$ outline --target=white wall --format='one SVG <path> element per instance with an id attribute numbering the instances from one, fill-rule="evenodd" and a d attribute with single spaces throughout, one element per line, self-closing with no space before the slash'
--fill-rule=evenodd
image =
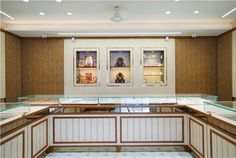
<path id="1" fill-rule="evenodd" d="M 0 52 L 0 98 L 4 98 L 6 97 L 5 94 L 5 33 L 1 32 L 0 33 L 0 41 L 1 45 Z"/>
<path id="2" fill-rule="evenodd" d="M 234 31 L 233 34 L 233 38 L 232 42 L 233 48 L 233 60 L 232 58 L 233 62 L 233 66 L 232 64 L 233 68 L 233 76 L 232 74 L 233 78 L 232 80 L 233 82 L 233 97 L 236 97 L 236 31 Z"/>
<path id="3" fill-rule="evenodd" d="M 159 94 L 175 94 L 175 40 L 171 39 L 167 42 L 163 39 L 83 39 L 77 40 L 74 43 L 68 39 L 64 41 L 64 87 L 65 95 L 131 95 L 138 94 L 142 95 Z M 100 86 L 94 87 L 75 87 L 73 81 L 73 48 L 80 48 L 80 47 L 84 48 L 88 47 L 93 48 L 100 48 Z M 133 76 L 133 85 L 129 87 L 107 87 L 107 77 L 108 73 L 106 68 L 107 64 L 107 47 L 132 47 L 134 51 L 133 54 L 134 59 Z M 140 49 L 143 47 L 167 47 L 167 86 L 147 87 L 142 87 L 142 71 L 140 63 Z"/>

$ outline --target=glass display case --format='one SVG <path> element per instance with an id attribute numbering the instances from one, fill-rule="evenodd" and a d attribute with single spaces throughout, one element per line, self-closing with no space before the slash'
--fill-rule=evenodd
<path id="1" fill-rule="evenodd" d="M 145 48 L 143 49 L 142 50 L 142 56 L 143 74 L 143 84 L 146 85 L 163 85 L 167 84 L 166 75 L 166 49 L 158 48 Z"/>
<path id="2" fill-rule="evenodd" d="M 0 125 L 1 125 L 12 120 L 19 118 L 30 113 L 30 104 L 28 103 L 0 103 Z"/>
<path id="3" fill-rule="evenodd" d="M 120 86 L 131 85 L 132 83 L 132 49 L 128 48 L 118 48 L 120 49 L 113 48 L 115 49 L 110 48 L 109 50 L 108 48 L 108 66 L 107 66 L 109 74 L 108 81 L 108 85 L 115 85 Z"/>
<path id="4" fill-rule="evenodd" d="M 74 52 L 74 85 L 79 86 L 98 85 L 99 83 L 99 61 L 98 63 L 99 55 L 99 50 L 97 49 L 84 49 L 80 48 L 82 49 L 75 49 Z"/>

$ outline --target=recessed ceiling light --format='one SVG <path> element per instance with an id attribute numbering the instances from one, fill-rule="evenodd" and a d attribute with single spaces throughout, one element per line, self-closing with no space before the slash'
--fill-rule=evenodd
<path id="1" fill-rule="evenodd" d="M 29 0 L 23 0 L 23 2 L 29 2 Z"/>
<path id="2" fill-rule="evenodd" d="M 2 14 L 11 19 L 13 20 L 15 19 L 11 16 L 2 11 L 0 11 L 0 14 Z"/>
<path id="3" fill-rule="evenodd" d="M 166 14 L 171 14 L 171 12 L 170 11 L 166 11 Z"/>
<path id="4" fill-rule="evenodd" d="M 227 16 L 233 12 L 236 11 L 236 8 L 235 8 L 231 10 L 227 13 L 222 16 L 222 18 L 223 18 Z"/>
<path id="5" fill-rule="evenodd" d="M 55 1 L 61 3 L 63 1 L 61 0 L 57 0 Z"/>
<path id="6" fill-rule="evenodd" d="M 71 12 L 67 12 L 67 15 L 72 15 L 72 13 Z"/>
<path id="7" fill-rule="evenodd" d="M 175 2 L 178 2 L 180 0 L 175 0 Z"/>
<path id="8" fill-rule="evenodd" d="M 193 14 L 199 14 L 199 11 L 197 10 L 193 12 L 195 13 Z"/>
<path id="9" fill-rule="evenodd" d="M 41 12 L 38 13 L 41 15 L 45 15 L 45 13 Z"/>

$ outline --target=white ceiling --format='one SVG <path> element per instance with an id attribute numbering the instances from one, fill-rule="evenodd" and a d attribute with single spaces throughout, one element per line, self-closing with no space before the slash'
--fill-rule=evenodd
<path id="1" fill-rule="evenodd" d="M 232 23 L 236 18 L 236 11 L 224 18 L 221 16 L 236 7 L 236 0 L 226 1 L 213 1 L 209 0 L 205 1 L 180 0 L 178 3 L 173 0 L 165 1 L 145 0 L 141 1 L 127 0 L 106 1 L 96 0 L 76 0 L 78 1 L 65 0 L 61 3 L 56 2 L 56 0 L 46 0 L 42 1 L 36 0 L 30 0 L 30 2 L 26 3 L 21 0 L 16 1 L 10 0 L 3 0 L 1 3 L 1 10 L 15 18 L 15 20 L 12 20 L 4 16 L 1 16 L 3 25 L 5 29 L 24 37 L 31 36 L 40 36 L 44 35 L 51 36 L 61 36 L 57 33 L 73 32 L 80 33 L 84 36 L 91 36 L 92 34 L 101 36 L 102 33 L 110 33 L 108 35 L 127 35 L 131 33 L 134 35 L 145 35 L 146 32 L 149 35 L 161 32 L 182 32 L 181 36 L 191 35 L 196 32 L 198 36 L 213 36 L 218 35 L 232 28 Z M 114 23 L 109 20 L 114 13 L 113 7 L 116 5 L 120 6 L 120 13 L 124 20 L 122 23 Z M 196 10 L 200 10 L 200 14 L 192 14 Z M 67 12 L 73 13 L 73 16 L 67 16 Z M 44 16 L 39 15 L 39 12 L 45 12 Z M 166 11 L 171 11 L 170 15 L 165 14 Z"/>

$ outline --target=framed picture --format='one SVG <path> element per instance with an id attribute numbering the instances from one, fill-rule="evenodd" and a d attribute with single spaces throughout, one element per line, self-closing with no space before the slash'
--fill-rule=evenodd
<path id="1" fill-rule="evenodd" d="M 87 86 L 98 85 L 99 73 L 99 61 L 98 63 L 99 55 L 99 49 L 93 48 L 75 48 L 74 51 L 74 85 L 77 86 Z"/>
<path id="2" fill-rule="evenodd" d="M 141 51 L 142 67 L 142 71 L 143 85 L 167 85 L 167 49 L 165 48 L 142 48 Z"/>
<path id="3" fill-rule="evenodd" d="M 132 85 L 132 67 L 133 63 L 132 52 L 132 48 L 108 48 L 108 60 L 107 64 L 108 74 L 108 85 L 111 86 L 127 86 Z"/>

